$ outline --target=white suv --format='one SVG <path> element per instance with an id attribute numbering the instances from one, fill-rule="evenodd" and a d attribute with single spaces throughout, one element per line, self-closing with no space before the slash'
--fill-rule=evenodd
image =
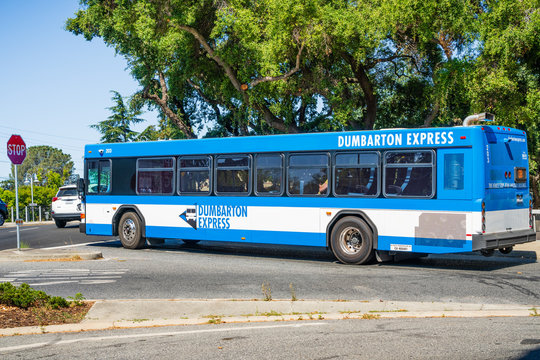
<path id="1" fill-rule="evenodd" d="M 68 221 L 76 220 L 80 220 L 81 208 L 81 201 L 79 198 L 76 185 L 67 185 L 59 188 L 58 192 L 52 200 L 52 209 L 51 214 L 58 228 L 64 228 Z"/>

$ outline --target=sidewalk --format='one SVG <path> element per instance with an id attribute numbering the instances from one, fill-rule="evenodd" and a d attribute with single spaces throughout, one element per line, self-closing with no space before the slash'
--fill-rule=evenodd
<path id="1" fill-rule="evenodd" d="M 274 300 L 270 301 L 256 300 L 227 300 L 223 299 L 207 300 L 98 300 L 81 323 L 75 324 L 12 328 L 8 329 L 0 329 L 0 336 L 36 334 L 55 332 L 72 332 L 124 328 L 231 323 L 290 321 L 302 321 L 356 319 L 370 320 L 384 318 L 421 318 L 444 317 L 486 317 L 537 316 L 540 305 L 497 305 L 432 302 L 366 301 L 356 301 Z"/>
<path id="2" fill-rule="evenodd" d="M 22 226 L 22 227 L 27 226 L 39 225 L 54 224 L 54 221 L 52 220 L 45 220 L 41 221 L 34 221 L 24 222 Z M 16 226 L 17 225 L 13 222 L 5 222 L 2 226 L 2 227 L 9 228 L 15 228 Z"/>

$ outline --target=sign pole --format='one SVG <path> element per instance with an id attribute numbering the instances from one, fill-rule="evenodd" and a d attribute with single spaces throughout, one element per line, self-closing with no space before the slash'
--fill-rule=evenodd
<path id="1" fill-rule="evenodd" d="M 17 247 L 18 252 L 20 249 L 20 230 L 19 211 L 19 207 L 18 186 L 18 175 L 17 168 L 18 170 L 18 165 L 14 165 L 15 171 L 15 183 L 16 203 L 16 216 L 17 222 L 16 220 Z"/>
<path id="2" fill-rule="evenodd" d="M 17 250 L 20 251 L 20 225 L 22 225 L 22 221 L 19 217 L 19 208 L 18 185 L 18 167 L 24 160 L 26 156 L 26 145 L 24 141 L 20 135 L 13 134 L 10 138 L 7 143 L 7 155 L 10 160 L 14 166 L 15 179 L 16 207 L 16 222 L 17 228 L 16 232 L 17 236 Z"/>

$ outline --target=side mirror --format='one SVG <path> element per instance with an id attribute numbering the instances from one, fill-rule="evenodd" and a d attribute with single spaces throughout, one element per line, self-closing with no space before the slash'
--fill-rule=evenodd
<path id="1" fill-rule="evenodd" d="M 85 182 L 83 178 L 79 178 L 77 182 L 77 190 L 78 194 L 81 199 L 84 199 L 85 194 Z"/>

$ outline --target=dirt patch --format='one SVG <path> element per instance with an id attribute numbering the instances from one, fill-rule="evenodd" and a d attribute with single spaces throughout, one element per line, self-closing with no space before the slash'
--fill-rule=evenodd
<path id="1" fill-rule="evenodd" d="M 24 262 L 60 262 L 79 261 L 85 261 L 79 255 L 75 255 L 77 256 L 67 258 L 47 259 L 40 259 L 24 260 Z"/>
<path id="2" fill-rule="evenodd" d="M 2 305 L 0 305 L 0 328 L 11 328 L 27 326 L 40 326 L 77 323 L 81 322 L 94 303 L 85 301 L 82 305 L 56 309 L 52 309 L 45 307 L 31 307 L 27 309 Z"/>

